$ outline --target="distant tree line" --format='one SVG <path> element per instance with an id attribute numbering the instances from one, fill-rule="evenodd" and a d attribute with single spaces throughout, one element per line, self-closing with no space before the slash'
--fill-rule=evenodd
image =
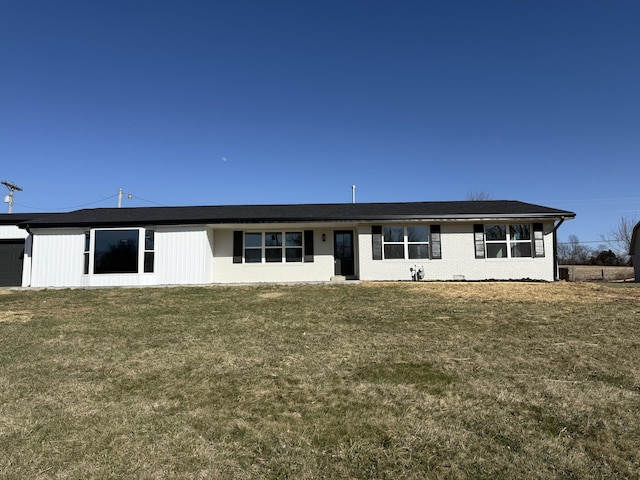
<path id="1" fill-rule="evenodd" d="M 580 242 L 576 235 L 570 235 L 567 242 L 558 243 L 558 263 L 568 265 L 587 265 L 610 266 L 624 266 L 631 265 L 631 261 L 628 255 L 620 254 L 618 255 L 604 244 L 600 244 L 597 248 L 592 248 Z"/>

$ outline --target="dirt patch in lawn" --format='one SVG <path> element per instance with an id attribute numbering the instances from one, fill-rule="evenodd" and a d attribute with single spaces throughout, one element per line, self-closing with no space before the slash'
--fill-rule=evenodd
<path id="1" fill-rule="evenodd" d="M 502 300 L 517 301 L 529 301 L 551 303 L 558 303 L 578 300 L 584 303 L 597 303 L 620 297 L 612 288 L 602 284 L 557 282 L 553 283 L 531 282 L 417 282 L 406 284 L 407 290 L 419 295 L 432 296 L 463 301 L 498 301 Z M 640 299 L 640 289 L 629 289 L 628 296 Z M 374 287 L 382 287 L 391 283 L 371 283 L 367 285 Z"/>
<path id="2" fill-rule="evenodd" d="M 32 320 L 32 313 L 28 311 L 12 311 L 8 311 L 0 312 L 0 323 L 26 323 Z"/>
<path id="3" fill-rule="evenodd" d="M 274 298 L 278 298 L 283 296 L 285 294 L 282 292 L 270 292 L 268 293 L 264 293 L 257 295 L 261 298 L 269 299 Z"/>

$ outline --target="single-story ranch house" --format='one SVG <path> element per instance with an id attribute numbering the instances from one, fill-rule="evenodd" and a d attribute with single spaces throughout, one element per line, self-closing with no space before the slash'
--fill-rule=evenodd
<path id="1" fill-rule="evenodd" d="M 64 213 L 0 215 L 0 278 L 3 286 L 49 287 L 127 286 L 277 282 L 321 282 L 336 279 L 378 281 L 412 280 L 412 276 L 426 280 L 488 280 L 530 279 L 549 281 L 556 279 L 556 231 L 564 220 L 574 218 L 576 213 L 515 201 L 454 201 L 441 202 L 210 206 L 86 209 Z"/>

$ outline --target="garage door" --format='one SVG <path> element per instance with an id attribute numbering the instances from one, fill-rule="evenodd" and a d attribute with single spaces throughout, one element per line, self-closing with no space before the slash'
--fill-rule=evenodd
<path id="1" fill-rule="evenodd" d="M 21 286 L 22 282 L 22 275 L 24 251 L 25 244 L 24 240 L 0 240 L 0 287 L 13 286 Z"/>

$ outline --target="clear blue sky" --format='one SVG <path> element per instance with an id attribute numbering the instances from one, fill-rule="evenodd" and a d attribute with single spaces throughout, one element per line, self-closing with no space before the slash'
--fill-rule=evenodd
<path id="1" fill-rule="evenodd" d="M 486 192 L 494 199 L 514 199 L 575 211 L 578 218 L 561 226 L 560 240 L 576 233 L 582 241 L 596 240 L 616 224 L 621 215 L 640 217 L 640 1 L 475 1 L 64 1 L 0 1 L 0 177 L 25 189 L 16 193 L 14 213 L 116 206 L 119 186 L 134 197 L 122 206 L 350 202 L 352 184 L 356 184 L 358 202 L 464 200 L 469 192 Z"/>

